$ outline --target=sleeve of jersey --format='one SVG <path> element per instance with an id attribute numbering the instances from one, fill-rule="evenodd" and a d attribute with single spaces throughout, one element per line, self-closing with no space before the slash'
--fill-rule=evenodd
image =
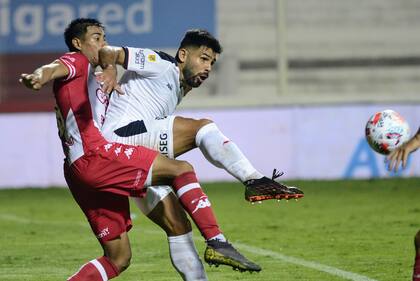
<path id="1" fill-rule="evenodd" d="M 64 81 L 73 79 L 80 76 L 84 74 L 86 70 L 89 63 L 89 62 L 86 57 L 78 53 L 66 53 L 66 54 L 60 57 L 59 60 L 67 67 L 69 72 L 68 76 L 63 79 L 66 80 Z"/>
<path id="2" fill-rule="evenodd" d="M 140 75 L 146 77 L 156 77 L 160 75 L 164 71 L 168 68 L 169 62 L 162 59 L 157 53 L 150 49 L 134 48 L 128 47 L 124 47 L 125 54 L 125 58 L 124 67 L 128 70 L 137 72 Z"/>

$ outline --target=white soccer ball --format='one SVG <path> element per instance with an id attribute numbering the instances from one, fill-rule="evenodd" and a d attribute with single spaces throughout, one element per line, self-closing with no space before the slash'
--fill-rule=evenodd
<path id="1" fill-rule="evenodd" d="M 410 129 L 408 124 L 404 118 L 398 113 L 390 109 L 375 113 L 368 121 L 366 125 L 365 135 L 368 142 L 372 149 L 381 154 L 387 155 L 401 145 L 406 142 L 410 139 Z"/>

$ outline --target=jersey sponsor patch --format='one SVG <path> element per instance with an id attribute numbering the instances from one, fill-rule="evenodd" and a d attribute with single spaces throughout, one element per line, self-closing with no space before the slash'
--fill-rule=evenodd
<path id="1" fill-rule="evenodd" d="M 148 57 L 148 61 L 151 62 L 156 62 L 156 55 L 152 54 L 149 54 Z"/>
<path id="2" fill-rule="evenodd" d="M 144 69 L 145 62 L 145 58 L 144 51 L 143 49 L 139 49 L 135 54 L 135 64 L 139 65 L 139 67 L 140 69 Z"/>
<path id="3" fill-rule="evenodd" d="M 98 235 L 96 237 L 99 239 L 103 238 L 110 234 L 109 228 L 107 227 L 103 229 L 102 229 Z"/>
<path id="4" fill-rule="evenodd" d="M 167 156 L 168 156 L 169 151 L 168 144 L 168 134 L 166 133 L 161 133 L 159 136 L 159 151 L 162 155 Z"/>
<path id="5" fill-rule="evenodd" d="M 172 63 L 177 64 L 176 59 L 172 56 L 162 51 L 153 50 L 159 55 L 159 57 L 162 59 L 168 61 Z"/>

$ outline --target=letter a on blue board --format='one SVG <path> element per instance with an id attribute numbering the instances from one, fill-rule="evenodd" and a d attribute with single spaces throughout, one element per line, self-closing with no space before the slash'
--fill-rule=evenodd
<path id="1" fill-rule="evenodd" d="M 376 162 L 375 153 L 370 147 L 366 140 L 363 137 L 359 142 L 353 154 L 350 162 L 346 169 L 344 174 L 344 178 L 353 178 L 354 172 L 358 169 L 362 169 L 366 170 L 370 172 L 370 177 L 379 177 L 379 170 Z"/>

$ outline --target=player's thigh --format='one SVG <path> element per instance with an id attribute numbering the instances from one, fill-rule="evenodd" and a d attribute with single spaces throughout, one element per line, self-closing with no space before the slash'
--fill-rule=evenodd
<path id="1" fill-rule="evenodd" d="M 152 167 L 151 180 L 151 186 L 162 185 L 172 185 L 174 178 L 184 173 L 194 171 L 193 167 L 187 162 L 178 160 L 170 159 L 159 154 L 158 154 L 154 160 Z"/>
<path id="2" fill-rule="evenodd" d="M 174 119 L 173 130 L 173 149 L 175 157 L 176 157 L 197 147 L 195 141 L 197 133 L 202 127 L 208 124 L 212 123 L 212 121 L 208 119 L 198 119 L 186 118 L 178 116 Z"/>
<path id="3" fill-rule="evenodd" d="M 157 151 L 161 154 L 170 158 L 174 158 L 173 147 L 173 123 L 176 116 L 167 116 L 162 118 L 138 120 L 130 122 L 129 124 L 122 126 L 114 130 L 111 135 L 107 133 L 107 137 L 116 142 L 133 145 L 140 145 Z"/>
<path id="4" fill-rule="evenodd" d="M 150 218 L 154 223 L 158 225 L 166 232 L 168 236 L 174 236 L 186 234 L 191 231 L 191 225 L 186 215 L 175 194 L 171 190 L 170 186 L 154 186 L 148 188 L 147 196 L 144 198 L 133 198 L 133 199 L 142 212 Z"/>
<path id="5" fill-rule="evenodd" d="M 93 190 L 87 187 L 73 175 L 65 165 L 65 178 L 68 184 L 70 190 L 75 200 L 85 215 L 91 227 L 92 231 L 101 244 L 103 244 L 117 238 L 123 233 L 127 232 L 131 229 L 132 225 L 130 214 L 129 202 L 128 197 L 108 192 L 102 192 Z"/>

